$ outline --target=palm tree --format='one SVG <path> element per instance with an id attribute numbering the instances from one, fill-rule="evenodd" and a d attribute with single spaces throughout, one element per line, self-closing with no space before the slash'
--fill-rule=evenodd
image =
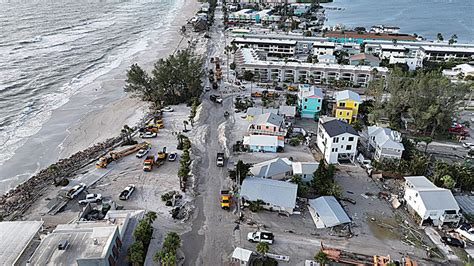
<path id="1" fill-rule="evenodd" d="M 261 254 L 261 255 L 265 257 L 267 252 L 269 251 L 269 247 L 268 243 L 264 242 L 259 242 L 256 246 L 256 248 L 257 252 Z"/>
<path id="2" fill-rule="evenodd" d="M 327 255 L 327 254 L 322 251 L 320 251 L 315 255 L 314 260 L 320 264 L 322 266 L 326 265 L 329 261 L 329 259 Z"/>
<path id="3" fill-rule="evenodd" d="M 177 263 L 176 255 L 172 253 L 166 253 L 161 259 L 161 265 L 164 266 L 175 266 Z"/>
<path id="4" fill-rule="evenodd" d="M 443 35 L 440 33 L 438 33 L 437 36 L 437 40 L 440 41 L 440 42 L 444 40 Z"/>
<path id="5" fill-rule="evenodd" d="M 150 211 L 145 214 L 145 218 L 150 224 L 154 222 L 157 218 L 157 213 L 152 211 Z"/>

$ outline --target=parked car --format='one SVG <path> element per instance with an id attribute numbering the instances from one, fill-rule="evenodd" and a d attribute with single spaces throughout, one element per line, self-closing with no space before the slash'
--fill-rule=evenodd
<path id="1" fill-rule="evenodd" d="M 273 233 L 266 231 L 257 231 L 252 233 L 252 232 L 248 234 L 247 239 L 248 241 L 253 242 L 265 242 L 269 244 L 273 244 L 274 237 Z"/>
<path id="2" fill-rule="evenodd" d="M 465 148 L 471 149 L 474 149 L 474 143 L 468 143 L 466 142 L 461 145 Z"/>
<path id="3" fill-rule="evenodd" d="M 175 151 L 174 153 L 170 153 L 168 157 L 168 161 L 175 161 L 177 158 L 177 154 Z"/>
<path id="4" fill-rule="evenodd" d="M 131 184 L 125 188 L 120 194 L 119 199 L 122 200 L 128 200 L 135 190 L 135 185 Z"/>
<path id="5" fill-rule="evenodd" d="M 86 185 L 83 183 L 76 185 L 71 188 L 67 193 L 66 196 L 71 199 L 73 199 L 78 195 L 84 190 L 86 189 Z"/>
<path id="6" fill-rule="evenodd" d="M 174 110 L 174 109 L 168 106 L 169 107 L 164 107 L 164 108 L 160 110 L 163 112 L 173 112 Z"/>
<path id="7" fill-rule="evenodd" d="M 136 156 L 137 158 L 141 158 L 143 157 L 150 151 L 151 147 L 149 145 L 147 148 L 141 149 L 137 152 Z"/>
<path id="8" fill-rule="evenodd" d="M 157 137 L 157 133 L 155 132 L 144 132 L 146 133 L 141 133 L 140 136 L 142 138 L 153 138 Z"/>
<path id="9" fill-rule="evenodd" d="M 85 199 L 79 201 L 79 205 L 80 204 L 94 203 L 102 201 L 102 195 L 100 194 L 87 194 Z"/>
<path id="10" fill-rule="evenodd" d="M 453 246 L 457 247 L 464 248 L 465 244 L 462 240 L 456 238 L 448 237 L 441 237 L 441 240 L 444 244 Z"/>
<path id="11" fill-rule="evenodd" d="M 211 90 L 211 87 L 210 86 L 206 86 L 205 88 L 205 92 L 207 92 Z"/>
<path id="12" fill-rule="evenodd" d="M 278 91 L 282 91 L 285 90 L 281 87 L 278 86 L 274 88 L 276 89 L 274 90 Z"/>

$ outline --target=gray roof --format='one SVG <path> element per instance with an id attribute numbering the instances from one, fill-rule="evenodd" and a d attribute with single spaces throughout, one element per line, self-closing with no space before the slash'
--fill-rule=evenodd
<path id="1" fill-rule="evenodd" d="M 323 127 L 330 137 L 332 137 L 340 135 L 346 133 L 352 134 L 356 136 L 359 136 L 358 132 L 351 126 L 345 122 L 336 119 L 328 121 L 322 124 Z"/>
<path id="2" fill-rule="evenodd" d="M 460 196 L 455 196 L 455 198 L 460 207 L 464 213 L 466 213 L 474 215 L 474 196 L 464 195 L 458 195 Z"/>
<path id="3" fill-rule="evenodd" d="M 286 106 L 284 105 L 279 107 L 279 111 L 278 114 L 280 115 L 291 116 L 295 116 L 296 114 L 296 106 Z"/>
<path id="4" fill-rule="evenodd" d="M 277 114 L 278 112 L 278 110 L 273 108 L 269 108 L 255 107 L 249 107 L 247 110 L 246 115 L 251 116 L 255 116 L 267 113 L 273 113 Z"/>
<path id="5" fill-rule="evenodd" d="M 43 225 L 43 221 L 7 221 L 3 222 L 0 222 L 0 264 L 5 265 L 14 265 L 23 253 L 35 236 L 39 231 Z"/>
<path id="6" fill-rule="evenodd" d="M 312 174 L 316 171 L 319 166 L 319 163 L 317 162 L 294 162 L 292 165 L 294 175 L 295 174 L 304 174 L 309 175 L 307 174 Z"/>
<path id="7" fill-rule="evenodd" d="M 246 177 L 243 181 L 241 189 L 241 196 L 246 200 L 254 201 L 261 200 L 267 203 L 277 206 L 284 207 L 289 209 L 293 209 L 295 207 L 296 203 L 297 190 L 298 186 L 292 183 L 281 181 L 256 177 Z"/>
<path id="8" fill-rule="evenodd" d="M 250 171 L 254 176 L 259 177 L 271 178 L 272 176 L 280 174 L 283 174 L 287 172 L 291 172 L 292 168 L 291 163 L 287 158 L 276 158 L 274 159 L 255 164 L 253 167 L 251 167 Z"/>
<path id="9" fill-rule="evenodd" d="M 105 251 L 109 249 L 113 241 L 113 235 L 118 234 L 118 227 L 115 225 L 111 225 L 104 223 L 86 223 L 82 224 L 64 224 L 60 225 L 51 233 L 44 238 L 30 259 L 31 265 L 77 265 L 77 260 L 84 259 L 97 259 L 95 260 L 105 259 Z M 65 240 L 69 241 L 69 245 L 66 250 L 58 250 L 58 244 Z M 94 241 L 97 241 L 95 245 Z"/>
<path id="10" fill-rule="evenodd" d="M 284 119 L 280 116 L 276 114 L 272 113 L 268 113 L 256 116 L 255 115 L 254 121 L 253 119 L 252 124 L 268 124 L 266 123 L 276 126 L 280 126 L 284 123 Z"/>
<path id="11" fill-rule="evenodd" d="M 309 200 L 309 206 L 315 210 L 315 211 L 326 227 L 331 227 L 342 224 L 351 222 L 350 218 L 349 218 L 344 210 L 338 202 L 335 197 L 331 196 L 323 196 L 316 199 Z"/>
<path id="12" fill-rule="evenodd" d="M 442 188 L 436 186 L 424 176 L 411 176 L 405 178 L 408 187 L 413 189 L 417 191 L 421 199 L 423 204 L 427 210 L 458 210 L 459 207 L 453 195 L 450 190 Z"/>
<path id="13" fill-rule="evenodd" d="M 342 91 L 336 92 L 335 97 L 337 101 L 349 99 L 360 103 L 361 101 L 360 95 L 355 92 L 354 92 L 350 90 L 346 90 Z"/>

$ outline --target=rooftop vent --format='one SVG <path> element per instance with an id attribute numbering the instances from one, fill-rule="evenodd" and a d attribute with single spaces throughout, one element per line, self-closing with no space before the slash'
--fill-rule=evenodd
<path id="1" fill-rule="evenodd" d="M 94 238 L 93 243 L 94 241 L 94 245 L 98 245 L 99 244 L 97 238 Z"/>
<path id="2" fill-rule="evenodd" d="M 68 240 L 61 240 L 58 244 L 58 250 L 66 250 L 69 244 Z"/>

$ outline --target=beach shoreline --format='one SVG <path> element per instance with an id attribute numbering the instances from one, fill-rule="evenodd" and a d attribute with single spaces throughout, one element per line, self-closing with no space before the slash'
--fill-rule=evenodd
<path id="1" fill-rule="evenodd" d="M 0 194 L 4 194 L 33 177 L 36 173 L 61 159 L 66 158 L 95 144 L 119 135 L 121 129 L 126 124 L 132 126 L 136 125 L 148 111 L 147 104 L 137 99 L 131 98 L 123 91 L 126 75 L 126 71 L 132 63 L 137 63 L 147 71 L 151 71 L 154 62 L 171 54 L 176 50 L 187 47 L 187 41 L 179 42 L 183 37 L 180 33 L 181 26 L 186 24 L 187 20 L 193 16 L 198 8 L 198 2 L 194 0 L 184 0 L 179 3 L 174 11 L 169 14 L 171 18 L 168 23 L 163 25 L 164 30 L 157 39 L 147 41 L 146 48 L 122 59 L 120 64 L 99 76 L 86 85 L 77 93 L 72 96 L 67 103 L 53 111 L 49 120 L 42 126 L 41 130 L 27 140 L 23 146 L 16 151 L 14 156 L 3 164 L 0 179 Z"/>

